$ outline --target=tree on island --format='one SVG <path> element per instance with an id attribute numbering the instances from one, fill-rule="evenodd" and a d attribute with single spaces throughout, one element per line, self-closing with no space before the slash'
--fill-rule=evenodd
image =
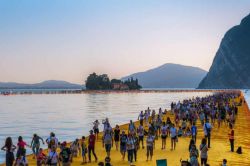
<path id="1" fill-rule="evenodd" d="M 110 84 L 111 85 L 109 78 L 107 74 L 98 75 L 95 73 L 93 73 L 89 75 L 86 81 L 86 88 L 90 90 L 102 90 L 109 89 L 111 88 Z"/>
<path id="2" fill-rule="evenodd" d="M 139 86 L 138 79 L 136 79 L 134 80 L 132 76 L 131 78 L 125 81 L 124 84 L 126 84 L 128 86 L 130 90 L 134 90 L 141 89 L 142 88 L 140 84 Z"/>
<path id="3" fill-rule="evenodd" d="M 116 85 L 115 87 L 120 87 L 119 90 L 124 89 L 124 86 L 128 88 L 125 89 L 132 90 L 137 90 L 142 88 L 139 84 L 137 79 L 133 80 L 135 79 L 131 78 L 125 81 L 124 82 L 118 79 L 112 79 L 111 82 L 107 74 L 97 75 L 96 73 L 92 73 L 87 77 L 86 84 L 86 89 L 91 90 L 105 90 L 116 89 L 118 88 L 114 88 L 114 84 L 115 85 Z"/>

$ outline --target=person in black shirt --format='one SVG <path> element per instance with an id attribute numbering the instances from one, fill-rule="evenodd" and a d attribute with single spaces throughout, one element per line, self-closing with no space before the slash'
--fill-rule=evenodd
<path id="1" fill-rule="evenodd" d="M 66 147 L 66 144 L 68 143 L 64 142 L 61 144 L 62 148 L 62 149 L 60 153 L 60 159 L 62 162 L 62 166 L 70 166 L 72 161 L 72 158 L 70 148 Z"/>
<path id="2" fill-rule="evenodd" d="M 118 146 L 120 138 L 120 130 L 118 125 L 116 125 L 116 128 L 114 130 L 114 139 L 116 147 L 116 150 L 118 150 Z"/>

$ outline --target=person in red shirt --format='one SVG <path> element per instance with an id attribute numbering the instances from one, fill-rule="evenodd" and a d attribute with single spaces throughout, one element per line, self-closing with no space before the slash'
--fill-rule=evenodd
<path id="1" fill-rule="evenodd" d="M 40 148 L 38 153 L 37 156 L 37 166 L 41 166 L 46 164 L 47 157 L 44 153 L 42 148 Z"/>
<path id="2" fill-rule="evenodd" d="M 229 127 L 230 128 L 230 132 L 228 134 L 230 143 L 231 151 L 232 152 L 234 152 L 234 130 L 232 124 L 230 124 Z"/>
<path id="3" fill-rule="evenodd" d="M 23 140 L 22 136 L 20 136 L 19 135 L 18 140 L 17 146 L 18 148 L 16 156 L 18 158 L 21 156 L 26 156 L 26 149 L 25 148 L 26 146 L 30 147 L 32 146 L 30 146 L 25 142 Z"/>
<path id="4" fill-rule="evenodd" d="M 91 152 L 92 152 L 95 158 L 96 163 L 97 161 L 98 160 L 96 155 L 95 152 L 95 140 L 96 138 L 94 134 L 93 135 L 93 130 L 90 130 L 90 133 L 88 141 L 88 152 L 89 162 L 91 162 Z"/>

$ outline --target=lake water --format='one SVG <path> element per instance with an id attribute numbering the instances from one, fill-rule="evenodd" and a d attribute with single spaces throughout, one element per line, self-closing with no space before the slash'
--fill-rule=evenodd
<path id="1" fill-rule="evenodd" d="M 109 117 L 112 127 L 116 124 L 122 124 L 126 123 L 131 119 L 136 120 L 138 115 L 141 110 L 144 110 L 148 107 L 158 110 L 160 107 L 169 109 L 171 101 L 176 101 L 198 96 L 205 96 L 211 94 L 211 92 L 191 92 L 173 93 L 159 92 L 155 93 L 107 93 L 103 94 L 99 93 L 83 94 L 70 94 L 40 95 L 14 95 L 6 96 L 0 95 L 0 146 L 4 145 L 5 138 L 8 136 L 12 137 L 15 144 L 18 136 L 23 136 L 25 141 L 30 144 L 33 133 L 36 133 L 40 136 L 46 139 L 51 131 L 55 132 L 60 141 L 65 141 L 63 140 L 71 141 L 84 135 L 87 135 L 89 130 L 92 128 L 92 122 L 97 119 L 101 121 L 104 118 Z M 5 159 L 5 154 L 2 150 L 0 153 L 0 163 L 3 163 Z M 30 148 L 27 153 L 31 153 Z M 101 130 L 104 127 L 100 126 Z"/>

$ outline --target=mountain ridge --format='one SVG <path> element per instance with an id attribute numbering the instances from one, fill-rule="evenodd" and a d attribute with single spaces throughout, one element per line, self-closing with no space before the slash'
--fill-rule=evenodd
<path id="1" fill-rule="evenodd" d="M 47 88 L 48 89 L 57 88 L 61 89 L 60 88 L 70 89 L 69 88 L 75 89 L 79 89 L 83 88 L 83 85 L 76 84 L 65 81 L 59 80 L 47 80 L 37 83 L 30 84 L 26 83 L 8 82 L 0 82 L 0 88 L 3 89 L 11 88 L 16 89 L 22 89 L 20 88 L 29 89 L 34 88 L 34 89 L 38 88 L 39 89 L 43 89 Z"/>
<path id="2" fill-rule="evenodd" d="M 222 39 L 219 47 L 208 73 L 200 83 L 198 87 L 200 89 L 245 89 L 250 88 L 250 14 L 242 19 L 239 25 L 234 26 L 227 31 Z"/>
<path id="3" fill-rule="evenodd" d="M 139 80 L 139 84 L 141 84 L 143 88 L 197 88 L 198 85 L 201 80 L 205 75 L 208 72 L 200 68 L 172 63 L 166 63 L 164 64 L 159 66 L 142 72 L 138 72 L 121 78 L 123 80 L 125 80 L 131 77 L 136 78 Z M 181 74 L 186 71 L 185 75 Z"/>

